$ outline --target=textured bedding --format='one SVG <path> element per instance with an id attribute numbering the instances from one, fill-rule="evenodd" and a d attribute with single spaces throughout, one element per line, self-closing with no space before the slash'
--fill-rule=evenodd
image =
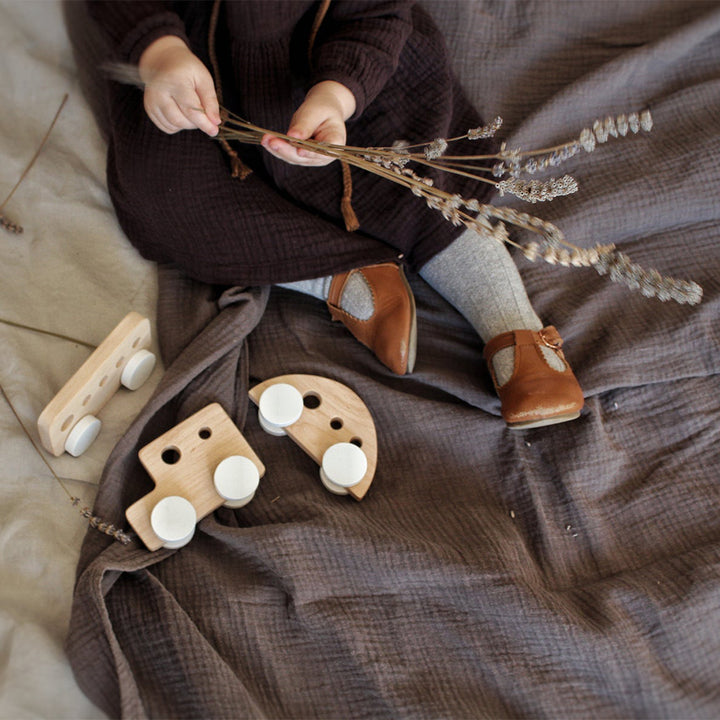
<path id="1" fill-rule="evenodd" d="M 0 1 L 0 204 L 7 197 L 37 149 L 66 93 L 69 97 L 40 156 L 2 212 L 25 229 L 19 236 L 0 229 L 0 384 L 36 444 L 39 440 L 35 426 L 41 410 L 98 344 L 131 308 L 155 319 L 156 271 L 138 257 L 117 228 L 105 187 L 103 141 L 80 87 L 60 2 Z M 74 507 L 26 436 L 4 397 L 0 400 L 0 718 L 97 718 L 105 716 L 76 686 L 63 646 L 67 634 L 75 572 L 80 545 L 88 524 L 78 510 L 93 503 L 96 487 L 110 450 L 148 398 L 161 373 L 160 368 L 146 386 L 135 392 L 119 393 L 100 415 L 104 428 L 94 444 L 81 459 L 44 457 L 72 495 L 82 498 L 81 506 Z M 43 333 L 8 325 L 5 321 L 30 326 Z"/>
<path id="2" fill-rule="evenodd" d="M 587 400 L 582 416 L 572 423 L 522 432 L 506 430 L 481 357 L 482 345 L 465 321 L 417 277 L 410 278 L 418 303 L 418 362 L 412 376 L 392 376 L 312 299 L 279 289 L 209 287 L 140 261 L 117 229 L 103 186 L 103 143 L 81 92 L 58 4 L 0 2 L 0 29 L 11 59 L 2 123 L 3 187 L 10 189 L 65 90 L 72 100 L 12 208 L 27 226 L 23 236 L 2 236 L 2 311 L 9 319 L 97 343 L 129 309 L 151 316 L 164 362 L 145 389 L 116 397 L 99 441 L 84 458 L 50 460 L 57 473 L 81 483 L 76 491 L 90 502 L 99 481 L 93 512 L 122 527 L 126 507 L 153 488 L 137 457 L 137 449 L 209 402 L 221 402 L 268 468 L 256 498 L 240 511 L 220 510 L 202 521 L 190 545 L 150 554 L 137 538 L 125 546 L 90 528 L 83 536 L 83 522 L 3 405 L 3 542 L 2 616 L 4 679 L 0 694 L 3 716 L 340 718 L 615 717 L 712 718 L 720 713 L 717 666 L 720 655 L 719 323 L 720 11 L 715 2 L 426 2 L 448 38 L 463 82 L 485 117 L 503 116 L 503 137 L 511 147 L 549 146 L 576 136 L 596 118 L 651 107 L 653 132 L 611 141 L 566 164 L 580 185 L 579 193 L 529 210 L 555 223 L 579 246 L 613 242 L 639 264 L 703 286 L 703 302 L 693 307 L 646 298 L 589 270 L 517 260 L 539 315 L 558 327 Z M 379 439 L 378 472 L 362 503 L 325 492 L 313 461 L 291 442 L 264 434 L 247 399 L 248 386 L 284 373 L 309 373 L 337 379 L 359 393 L 374 417 Z M 39 411 L 89 350 L 83 345 L 3 325 L 3 387 L 31 432 Z M 527 210 L 506 197 L 496 202 Z"/>

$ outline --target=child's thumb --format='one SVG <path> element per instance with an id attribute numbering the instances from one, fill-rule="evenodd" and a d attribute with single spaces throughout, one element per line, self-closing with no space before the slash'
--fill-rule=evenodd
<path id="1" fill-rule="evenodd" d="M 323 121 L 323 116 L 319 113 L 309 104 L 305 101 L 295 112 L 291 120 L 289 128 L 286 134 L 291 137 L 303 140 L 313 137 L 318 127 Z"/>

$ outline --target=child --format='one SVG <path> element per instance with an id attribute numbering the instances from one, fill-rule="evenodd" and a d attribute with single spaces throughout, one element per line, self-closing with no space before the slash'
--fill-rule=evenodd
<path id="1" fill-rule="evenodd" d="M 142 104 L 135 89 L 112 82 L 109 95 L 111 126 L 107 183 L 120 221 L 130 240 L 146 258 L 178 265 L 189 275 L 207 282 L 234 285 L 280 284 L 327 300 L 333 317 L 340 320 L 389 367 L 400 375 L 413 370 L 415 337 L 414 302 L 399 262 L 420 275 L 464 315 L 486 344 L 485 355 L 508 426 L 523 429 L 577 418 L 583 403 L 582 392 L 560 349 L 562 341 L 553 327 L 545 327 L 532 309 L 517 269 L 506 247 L 490 236 L 456 228 L 404 189 L 366 172 L 348 173 L 329 157 L 301 150 L 278 138 L 264 136 L 261 147 L 238 146 L 234 165 L 253 169 L 243 180 L 232 179 L 221 144 L 207 140 L 217 135 L 221 105 L 262 127 L 287 130 L 289 137 L 365 147 L 461 135 L 482 123 L 452 75 L 440 33 L 423 10 L 409 2 L 344 0 L 323 3 L 286 0 L 168 3 L 142 0 L 138 2 L 90 2 L 90 12 L 109 38 L 117 61 L 136 63 L 146 86 Z M 443 189 L 482 201 L 486 191 L 475 181 L 458 176 L 432 176 Z M 342 229 L 349 217 L 360 226 L 356 233 Z"/>

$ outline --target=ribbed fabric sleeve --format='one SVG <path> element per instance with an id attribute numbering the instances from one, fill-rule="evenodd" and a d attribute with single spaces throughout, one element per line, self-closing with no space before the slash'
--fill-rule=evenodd
<path id="1" fill-rule="evenodd" d="M 325 80 L 335 80 L 349 88 L 355 96 L 356 108 L 353 118 L 359 117 L 367 106 L 374 100 L 397 68 L 401 51 L 412 30 L 411 12 L 412 2 L 347 2 L 332 2 L 329 11 L 320 28 L 312 58 L 312 84 Z"/>
<path id="2" fill-rule="evenodd" d="M 158 38 L 169 35 L 176 35 L 188 43 L 183 21 L 173 10 L 173 3 L 154 0 L 134 2 L 121 2 L 110 0 L 92 0 L 88 5 L 90 14 L 105 34 L 113 49 L 116 60 L 136 64 L 145 49 Z"/>

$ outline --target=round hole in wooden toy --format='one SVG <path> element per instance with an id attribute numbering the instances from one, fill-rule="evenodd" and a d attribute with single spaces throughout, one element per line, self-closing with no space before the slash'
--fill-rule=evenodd
<path id="1" fill-rule="evenodd" d="M 83 407 L 87 405 L 90 401 L 92 399 L 92 395 L 90 394 L 88 394 L 84 399 L 82 403 L 82 405 Z"/>
<path id="2" fill-rule="evenodd" d="M 106 375 L 100 380 L 99 385 L 101 387 L 103 387 L 108 380 L 110 376 Z"/>
<path id="3" fill-rule="evenodd" d="M 343 420 L 337 417 L 331 420 L 330 423 L 331 428 L 335 430 L 340 430 L 343 426 Z"/>
<path id="4" fill-rule="evenodd" d="M 123 357 L 122 355 L 117 361 L 115 365 L 116 368 L 120 368 L 122 365 L 125 359 L 124 355 Z"/>
<path id="5" fill-rule="evenodd" d="M 163 450 L 161 454 L 161 458 L 164 463 L 171 465 L 176 464 L 181 458 L 181 453 L 179 449 L 173 446 L 171 446 Z"/>
<path id="6" fill-rule="evenodd" d="M 311 409 L 316 409 L 320 406 L 321 402 L 320 396 L 315 393 L 311 392 L 306 394 L 303 398 L 303 403 L 306 408 Z"/>
<path id="7" fill-rule="evenodd" d="M 68 429 L 73 422 L 74 420 L 74 415 L 70 414 L 65 420 L 60 428 L 61 432 L 63 432 Z"/>
<path id="8" fill-rule="evenodd" d="M 362 447 L 362 439 L 357 437 L 353 437 L 349 442 L 354 445 L 358 447 Z"/>
<path id="9" fill-rule="evenodd" d="M 138 337 L 133 341 L 132 347 L 133 349 L 137 348 L 141 341 L 141 339 L 142 338 Z"/>
<path id="10" fill-rule="evenodd" d="M 201 439 L 205 440 L 210 438 L 212 434 L 212 430 L 208 427 L 203 427 L 198 431 L 198 435 Z"/>

